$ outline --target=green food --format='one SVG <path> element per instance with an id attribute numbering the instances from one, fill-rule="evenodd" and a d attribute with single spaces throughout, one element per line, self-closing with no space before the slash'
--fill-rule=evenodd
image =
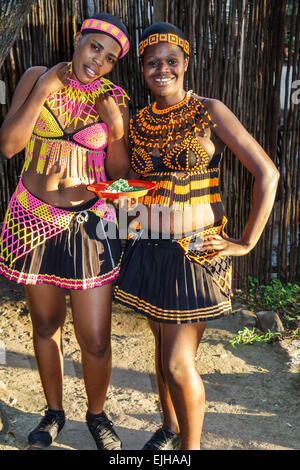
<path id="1" fill-rule="evenodd" d="M 148 188 L 137 186 L 131 186 L 129 185 L 127 180 L 123 179 L 119 179 L 113 183 L 106 188 L 105 191 L 106 192 L 110 192 L 114 193 L 121 192 L 129 192 L 143 190 Z"/>

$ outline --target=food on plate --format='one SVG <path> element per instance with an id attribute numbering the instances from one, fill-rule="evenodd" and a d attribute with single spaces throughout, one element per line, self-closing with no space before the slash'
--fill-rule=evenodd
<path id="1" fill-rule="evenodd" d="M 139 186 L 130 186 L 127 180 L 121 178 L 115 181 L 106 188 L 105 187 L 105 192 L 113 192 L 111 193 L 126 192 L 139 191 L 148 188 L 146 188 Z"/>

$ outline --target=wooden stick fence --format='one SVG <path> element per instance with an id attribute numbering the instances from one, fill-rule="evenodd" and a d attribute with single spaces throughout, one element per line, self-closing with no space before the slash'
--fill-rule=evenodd
<path id="1" fill-rule="evenodd" d="M 82 20 L 97 11 L 106 11 L 118 15 L 127 24 L 131 39 L 131 51 L 117 66 L 110 78 L 125 88 L 131 97 L 130 110 L 132 114 L 149 102 L 150 96 L 144 84 L 138 60 L 137 45 L 141 31 L 154 21 L 171 21 L 185 32 L 191 44 L 191 60 L 186 79 L 186 86 L 201 95 L 220 99 L 235 113 L 247 129 L 259 142 L 279 168 L 281 176 L 275 207 L 268 224 L 256 248 L 248 256 L 234 259 L 235 287 L 244 287 L 249 275 L 257 278 L 262 282 L 269 282 L 274 275 L 286 282 L 294 282 L 300 279 L 299 201 L 300 197 L 299 177 L 300 95 L 300 69 L 300 13 L 299 0 L 97 0 L 36 0 L 26 22 L 0 72 L 0 78 L 6 82 L 8 106 L 18 79 L 29 66 L 43 64 L 49 66 L 72 57 L 73 38 Z M 229 221 L 228 232 L 235 237 L 240 237 L 247 221 L 251 205 L 252 177 L 227 148 L 222 159 L 222 187 L 223 199 Z M 0 219 L 2 219 L 10 196 L 16 184 L 22 163 L 22 154 L 9 161 L 0 161 Z M 7 111 L 7 107 L 2 105 L 2 119 Z"/>

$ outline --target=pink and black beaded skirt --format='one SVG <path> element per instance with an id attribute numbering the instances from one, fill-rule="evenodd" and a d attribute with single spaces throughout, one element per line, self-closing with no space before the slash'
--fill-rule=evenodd
<path id="1" fill-rule="evenodd" d="M 51 206 L 37 198 L 28 191 L 20 180 L 18 187 L 10 202 L 2 229 L 0 247 L 0 274 L 15 282 L 32 285 L 39 284 L 49 284 L 68 289 L 87 289 L 101 286 L 114 280 L 119 274 L 121 255 L 121 246 L 116 225 L 115 214 L 110 214 L 106 217 L 105 206 L 97 199 L 91 200 L 84 204 L 70 208 L 59 208 Z"/>

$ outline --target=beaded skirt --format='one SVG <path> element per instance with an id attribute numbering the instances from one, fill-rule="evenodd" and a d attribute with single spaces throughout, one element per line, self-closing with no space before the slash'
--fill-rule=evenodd
<path id="1" fill-rule="evenodd" d="M 2 230 L 0 244 L 0 274 L 15 282 L 32 285 L 44 283 L 68 289 L 85 289 L 101 286 L 115 279 L 119 274 L 121 254 L 121 246 L 117 230 L 115 213 L 105 207 L 104 200 L 94 199 L 77 207 L 67 208 L 54 207 L 38 199 L 26 189 L 21 179 L 16 190 L 12 197 L 8 207 Z M 107 236 L 114 233 L 114 237 Z"/>

